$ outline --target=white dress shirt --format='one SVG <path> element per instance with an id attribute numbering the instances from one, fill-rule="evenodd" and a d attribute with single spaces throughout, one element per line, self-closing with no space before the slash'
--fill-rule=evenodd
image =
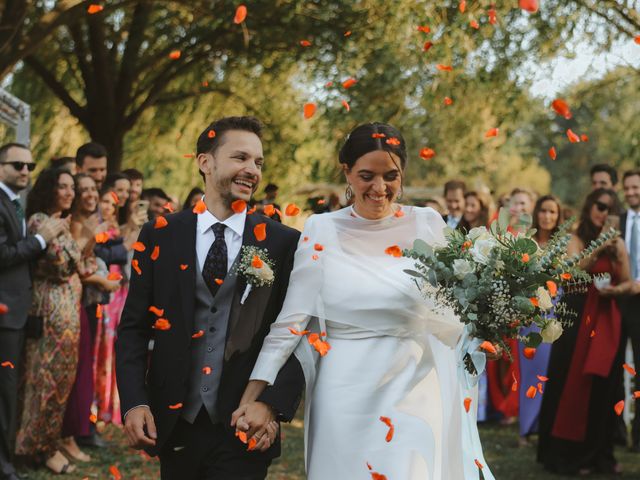
<path id="1" fill-rule="evenodd" d="M 0 187 L 8 196 L 10 201 L 19 200 L 19 195 L 18 195 L 0 180 Z M 46 249 L 46 243 L 43 237 L 38 234 L 34 234 L 40 244 L 42 249 Z M 22 228 L 22 235 L 26 237 L 27 232 L 26 227 L 26 222 L 24 219 L 21 226 Z"/>
<path id="2" fill-rule="evenodd" d="M 631 243 L 633 218 L 637 215 L 638 219 L 636 220 L 637 224 L 636 228 L 640 229 L 640 211 L 638 212 L 631 209 L 628 209 L 627 213 L 625 231 L 625 241 L 627 252 L 631 253 Z M 640 280 L 640 256 L 639 254 L 636 260 L 636 272 L 638 272 L 636 280 Z M 640 252 L 640 245 L 636 246 L 638 252 Z M 640 241 L 640 235 L 637 236 L 639 243 Z"/>
<path id="3" fill-rule="evenodd" d="M 453 229 L 456 229 L 458 225 L 462 218 L 462 216 L 458 217 L 455 217 L 449 214 L 448 216 L 447 214 L 447 222 L 446 220 L 447 226 L 448 226 Z"/>
<path id="4" fill-rule="evenodd" d="M 196 250 L 197 260 L 201 271 L 203 270 L 205 261 L 209 250 L 215 239 L 215 235 L 211 227 L 218 222 L 226 225 L 224 233 L 227 248 L 228 260 L 227 270 L 230 270 L 233 263 L 241 248 L 246 218 L 246 209 L 241 213 L 235 213 L 230 217 L 223 221 L 218 220 L 208 209 L 203 213 L 198 215 L 197 221 L 196 244 Z"/>

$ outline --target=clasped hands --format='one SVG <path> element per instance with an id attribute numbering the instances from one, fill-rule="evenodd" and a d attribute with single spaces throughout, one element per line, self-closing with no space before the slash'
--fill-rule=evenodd
<path id="1" fill-rule="evenodd" d="M 274 410 L 268 405 L 262 402 L 254 401 L 240 405 L 238 409 L 233 412 L 231 419 L 231 426 L 236 428 L 236 432 L 243 432 L 246 436 L 251 451 L 258 451 L 263 452 L 272 446 L 278 436 L 279 427 Z"/>

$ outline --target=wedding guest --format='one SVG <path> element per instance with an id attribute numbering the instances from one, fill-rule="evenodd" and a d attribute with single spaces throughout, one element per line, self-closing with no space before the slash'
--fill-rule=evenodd
<path id="1" fill-rule="evenodd" d="M 62 156 L 64 157 L 57 157 L 51 159 L 49 167 L 52 168 L 58 168 L 63 169 L 69 171 L 74 176 L 77 172 L 77 166 L 74 157 Z"/>
<path id="2" fill-rule="evenodd" d="M 184 204 L 183 202 L 182 210 L 188 210 L 193 209 L 197 202 L 203 198 L 204 192 L 201 188 L 197 187 L 193 187 L 190 191 L 185 199 Z"/>
<path id="3" fill-rule="evenodd" d="M 518 187 L 512 190 L 510 194 L 509 206 L 511 217 L 510 226 L 513 230 L 521 215 L 526 214 L 532 215 L 536 200 L 536 196 L 530 189 Z"/>
<path id="4" fill-rule="evenodd" d="M 165 215 L 165 205 L 172 200 L 162 189 L 153 187 L 153 188 L 144 189 L 141 193 L 141 199 L 149 201 L 148 217 L 152 220 L 159 216 Z"/>
<path id="5" fill-rule="evenodd" d="M 520 371 L 519 408 L 519 446 L 529 445 L 529 436 L 537 433 L 539 416 L 542 399 L 541 395 L 531 398 L 526 396 L 527 387 L 539 383 L 538 375 L 546 376 L 551 348 L 551 344 L 541 343 L 536 349 L 534 357 L 525 354 L 525 345 L 520 342 L 518 350 Z M 536 229 L 534 239 L 541 247 L 545 247 L 554 233 L 555 234 L 562 222 L 562 207 L 560 202 L 554 195 L 546 195 L 539 198 L 534 207 L 532 228 Z M 534 331 L 539 333 L 540 328 L 533 326 L 521 331 L 521 335 L 525 336 Z"/>
<path id="6" fill-rule="evenodd" d="M 277 197 L 279 188 L 276 184 L 270 183 L 264 188 L 265 197 L 259 203 L 259 210 L 263 212 L 266 205 L 272 205 L 275 209 L 280 210 L 280 206 L 276 202 Z M 280 216 L 277 212 L 269 216 L 276 221 L 281 222 Z"/>
<path id="7" fill-rule="evenodd" d="M 110 300 L 102 309 L 102 319 L 98 323 L 96 351 L 96 367 L 95 386 L 98 411 L 98 419 L 107 422 L 120 423 L 119 399 L 116 386 L 114 348 L 116 331 L 120 318 L 127 292 L 126 286 L 122 284 L 111 296 Z M 118 215 L 118 202 L 114 190 L 105 186 L 100 192 L 98 211 L 101 224 L 100 230 L 108 236 L 105 242 L 97 244 L 95 250 L 97 256 L 106 262 L 110 275 L 120 280 L 123 278 L 123 267 L 128 259 L 128 253 L 124 245 L 117 219 Z"/>
<path id="8" fill-rule="evenodd" d="M 63 444 L 63 450 L 76 461 L 89 461 L 90 457 L 79 450 L 75 438 L 84 446 L 107 446 L 95 433 L 90 417 L 95 390 L 93 373 L 95 337 L 97 329 L 97 304 L 108 303 L 108 294 L 105 302 L 105 292 L 111 292 L 119 289 L 119 282 L 107 278 L 107 269 L 103 262 L 99 263 L 93 251 L 98 225 L 96 211 L 98 200 L 98 194 L 95 182 L 88 174 L 75 175 L 76 195 L 72 206 L 71 233 L 81 251 L 81 264 L 84 269 L 84 274 L 81 278 L 83 289 L 80 313 L 80 333 L 78 366 L 72 391 L 69 397 L 63 425 L 63 436 L 67 439 Z"/>
<path id="9" fill-rule="evenodd" d="M 464 198 L 465 207 L 463 217 L 456 228 L 461 229 L 467 232 L 473 228 L 488 225 L 490 216 L 490 199 L 482 193 L 477 191 L 470 191 L 465 193 Z"/>
<path id="10" fill-rule="evenodd" d="M 118 209 L 121 210 L 126 205 L 130 195 L 131 183 L 128 176 L 120 172 L 115 172 L 107 175 L 104 183 L 103 188 L 111 190 L 117 195 L 118 201 Z"/>
<path id="11" fill-rule="evenodd" d="M 444 188 L 444 195 L 448 213 L 443 218 L 449 227 L 455 229 L 462 218 L 465 207 L 464 195 L 466 191 L 466 186 L 464 182 L 460 180 L 452 180 L 445 183 Z"/>
<path id="12" fill-rule="evenodd" d="M 619 346 L 621 334 L 621 318 L 616 296 L 625 293 L 620 285 L 630 285 L 629 263 L 624 241 L 615 237 L 597 249 L 579 265 L 593 275 L 609 275 L 614 288 L 601 292 L 591 283 L 586 293 L 571 293 L 566 296 L 568 308 L 578 313 L 577 317 L 552 346 L 540 415 L 539 430 L 538 459 L 548 471 L 561 474 L 620 473 L 621 469 L 614 456 L 615 407 L 618 391 L 617 386 L 623 371 L 622 366 L 624 360 Z M 612 224 L 609 215 L 617 211 L 617 193 L 608 189 L 595 189 L 587 197 L 581 212 L 578 227 L 568 246 L 568 255 L 579 254 L 602 232 L 611 228 Z"/>
<path id="13" fill-rule="evenodd" d="M 143 174 L 138 170 L 134 168 L 130 168 L 122 171 L 122 173 L 128 177 L 130 181 L 129 201 L 134 202 L 140 199 L 143 188 L 143 184 L 144 178 Z"/>
<path id="14" fill-rule="evenodd" d="M 620 229 L 629 256 L 631 277 L 633 281 L 640 281 L 640 169 L 633 169 L 624 173 L 622 183 L 625 198 L 628 208 L 620 217 Z M 636 294 L 621 300 L 622 314 L 622 330 L 621 349 L 625 350 L 629 339 L 631 343 L 635 367 L 640 368 L 640 295 Z M 636 453 L 640 452 L 640 398 L 635 398 L 634 417 L 631 430 L 631 449 Z M 640 381 L 636 375 L 634 379 L 636 391 L 640 390 Z"/>
<path id="15" fill-rule="evenodd" d="M 107 175 L 107 152 L 104 146 L 95 142 L 89 142 L 79 147 L 76 153 L 75 159 L 77 167 L 77 171 L 81 173 L 85 173 L 91 176 L 95 181 L 99 190 Z"/>
<path id="16" fill-rule="evenodd" d="M 31 153 L 24 144 L 11 143 L 0 146 L 0 286 L 0 303 L 6 305 L 8 311 L 0 316 L 0 357 L 3 362 L 9 362 L 14 368 L 0 368 L 0 480 L 20 480 L 12 464 L 18 413 L 18 377 L 22 367 L 22 352 L 28 325 L 27 319 L 32 297 L 32 280 L 30 272 L 30 262 L 35 261 L 52 241 L 65 229 L 64 220 L 53 218 L 43 221 L 35 232 L 29 232 L 26 227 L 25 214 L 18 194 L 28 186 L 31 172 L 35 166 Z"/>
<path id="17" fill-rule="evenodd" d="M 618 180 L 618 175 L 616 169 L 607 164 L 597 164 L 592 167 L 590 171 L 591 185 L 593 190 L 601 188 L 610 189 L 615 191 Z"/>
<path id="18" fill-rule="evenodd" d="M 79 273 L 81 252 L 68 229 L 68 216 L 65 220 L 66 227 L 62 233 L 48 243 L 45 255 L 39 258 L 33 272 L 33 301 L 30 313 L 43 318 L 43 330 L 40 337 L 28 339 L 26 345 L 24 401 L 16 445 L 16 454 L 34 457 L 42 461 L 47 468 L 56 473 L 70 473 L 74 468 L 59 450 L 63 421 L 67 400 L 72 389 L 77 369 L 80 328 L 80 299 L 82 288 Z M 35 232 L 47 219 L 65 216 L 71 207 L 75 195 L 73 178 L 67 171 L 59 169 L 45 169 L 39 176 L 28 196 L 27 203 L 28 231 Z"/>
<path id="19" fill-rule="evenodd" d="M 340 197 L 334 192 L 332 192 L 329 196 L 329 198 L 327 206 L 327 211 L 331 212 L 339 210 L 345 207 L 342 206 L 342 205 L 340 201 Z"/>

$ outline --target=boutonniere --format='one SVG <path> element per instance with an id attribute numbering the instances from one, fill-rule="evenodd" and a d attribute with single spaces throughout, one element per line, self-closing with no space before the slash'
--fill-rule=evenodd
<path id="1" fill-rule="evenodd" d="M 238 265 L 238 273 L 244 277 L 247 284 L 240 302 L 243 305 L 252 289 L 264 286 L 269 286 L 273 284 L 275 277 L 273 270 L 273 262 L 269 257 L 267 250 L 253 246 L 243 246 L 240 253 L 240 261 Z"/>

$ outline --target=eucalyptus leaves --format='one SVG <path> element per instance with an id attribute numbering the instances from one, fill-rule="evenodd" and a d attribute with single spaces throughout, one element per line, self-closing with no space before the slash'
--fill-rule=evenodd
<path id="1" fill-rule="evenodd" d="M 571 220 L 562 225 L 544 249 L 532 238 L 536 231 L 531 229 L 531 215 L 522 215 L 515 226 L 509 227 L 510 213 L 505 209 L 500 209 L 498 220 L 492 223 L 489 230 L 483 227 L 475 228 L 466 233 L 448 228 L 444 230 L 448 245 L 433 248 L 422 240 L 415 240 L 412 250 L 404 250 L 403 255 L 417 260 L 416 269 L 404 271 L 414 277 L 419 288 L 425 292 L 425 283 L 434 287 L 437 301 L 453 309 L 470 331 L 471 336 L 500 346 L 508 353 L 504 339 L 517 338 L 534 349 L 543 341 L 551 343 L 556 340 L 575 315 L 562 302 L 563 293 L 568 289 L 582 286 L 591 281 L 590 277 L 578 267 L 580 261 L 618 233 L 613 230 L 604 233 L 578 256 L 566 257 Z M 521 328 L 536 324 L 541 329 L 540 333 L 532 332 L 525 336 L 520 335 Z M 475 369 L 467 353 L 464 364 L 470 373 L 475 374 Z"/>

